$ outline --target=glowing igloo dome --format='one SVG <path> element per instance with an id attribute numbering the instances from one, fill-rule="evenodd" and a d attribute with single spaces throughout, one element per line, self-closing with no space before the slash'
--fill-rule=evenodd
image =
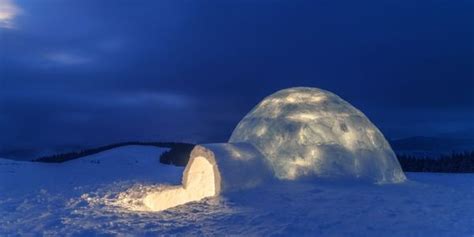
<path id="1" fill-rule="evenodd" d="M 242 119 L 233 132 L 229 140 L 230 143 L 245 142 L 254 145 L 264 156 L 278 178 L 283 179 L 296 179 L 302 177 L 347 177 L 365 179 L 381 183 L 403 182 L 406 178 L 395 155 L 390 146 L 380 131 L 369 120 L 364 114 L 338 96 L 330 92 L 316 88 L 298 87 L 279 91 L 267 97 L 254 108 Z"/>

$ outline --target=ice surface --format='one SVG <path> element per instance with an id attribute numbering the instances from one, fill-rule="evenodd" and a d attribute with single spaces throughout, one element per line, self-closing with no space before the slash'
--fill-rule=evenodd
<path id="1" fill-rule="evenodd" d="M 381 132 L 374 126 L 364 114 L 336 95 L 330 92 L 315 88 L 299 87 L 279 91 L 267 97 L 261 102 L 239 122 L 228 142 L 246 142 L 252 144 L 262 152 L 278 178 L 294 180 L 303 177 L 317 176 L 322 177 L 344 177 L 364 179 L 379 183 L 388 183 L 401 182 L 406 179 L 393 151 Z"/>
<path id="2" fill-rule="evenodd" d="M 183 173 L 182 185 L 176 186 L 166 186 L 162 189 L 150 193 L 144 198 L 144 203 L 150 210 L 159 211 L 191 202 L 199 201 L 205 198 L 216 196 L 224 192 L 238 191 L 255 187 L 270 179 L 271 173 L 267 166 L 265 165 L 263 155 L 250 144 L 232 144 L 224 143 L 222 144 L 208 144 L 196 146 L 191 153 L 189 161 Z"/>
<path id="3" fill-rule="evenodd" d="M 220 176 L 220 192 L 222 193 L 239 191 L 263 185 L 272 178 L 272 172 L 266 164 L 263 156 L 253 145 L 245 143 L 215 143 L 213 144 L 204 144 L 197 146 L 195 150 L 192 152 L 191 157 L 204 155 L 208 153 L 215 159 L 216 167 Z"/>

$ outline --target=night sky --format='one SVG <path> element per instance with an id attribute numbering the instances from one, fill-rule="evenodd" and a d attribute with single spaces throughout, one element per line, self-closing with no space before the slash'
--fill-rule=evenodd
<path id="1" fill-rule="evenodd" d="M 49 148 L 72 145 L 89 146 L 130 140 L 213 142 L 225 142 L 239 120 L 264 97 L 278 90 L 295 86 L 312 86 L 332 91 L 363 111 L 389 139 L 417 136 L 474 136 L 474 2 L 461 0 L 359 1 L 310 0 L 306 1 L 248 0 L 183 1 L 81 0 L 0 0 L 0 150 L 25 147 Z"/>

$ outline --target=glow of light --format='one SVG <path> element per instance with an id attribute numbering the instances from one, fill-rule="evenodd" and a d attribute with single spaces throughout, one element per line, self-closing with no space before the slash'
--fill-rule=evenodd
<path id="1" fill-rule="evenodd" d="M 147 195 L 142 202 L 151 210 L 154 211 L 160 211 L 195 201 L 201 200 L 205 198 L 217 195 L 218 193 L 216 185 L 219 185 L 215 182 L 216 176 L 214 167 L 206 158 L 199 156 L 190 161 L 183 175 L 183 184 L 179 186 L 168 186 L 161 190 Z"/>
<path id="2" fill-rule="evenodd" d="M 17 6 L 10 0 L 0 0 L 0 28 L 4 28 L 9 29 L 15 28 L 13 21 L 16 16 L 21 13 L 21 9 Z"/>
<path id="3" fill-rule="evenodd" d="M 261 136 L 265 134 L 267 130 L 267 127 L 264 125 L 263 125 L 256 130 L 256 134 L 257 136 Z"/>
<path id="4" fill-rule="evenodd" d="M 342 137 L 344 141 L 345 147 L 351 150 L 357 149 L 356 148 L 357 135 L 350 131 L 343 134 Z"/>
<path id="5" fill-rule="evenodd" d="M 300 102 L 309 103 L 318 103 L 324 101 L 326 98 L 326 96 L 322 95 L 315 96 L 310 94 L 304 93 L 292 93 L 286 97 L 285 100 L 286 103 L 302 103 Z"/>
<path id="6" fill-rule="evenodd" d="M 251 152 L 247 151 L 243 149 L 239 149 L 239 148 L 232 144 L 228 144 L 225 146 L 225 150 L 231 154 L 232 159 L 243 161 L 248 161 L 255 158 L 255 154 Z"/>
<path id="7" fill-rule="evenodd" d="M 318 95 L 316 96 L 304 93 L 293 93 L 284 98 L 274 98 L 262 101 L 260 105 L 263 106 L 271 104 L 275 105 L 282 104 L 288 104 L 307 103 L 319 103 L 326 100 L 328 98 L 324 95 Z"/>
<path id="8" fill-rule="evenodd" d="M 303 122 L 307 122 L 313 120 L 314 120 L 320 117 L 320 116 L 310 113 L 295 113 L 297 114 L 292 114 L 288 116 L 287 115 L 287 119 L 295 121 Z"/>

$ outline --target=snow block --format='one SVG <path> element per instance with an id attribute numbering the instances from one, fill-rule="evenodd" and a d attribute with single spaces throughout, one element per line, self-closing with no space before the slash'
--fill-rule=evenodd
<path id="1" fill-rule="evenodd" d="M 189 161 L 183 173 L 182 181 L 182 185 L 178 186 L 166 186 L 161 190 L 147 195 L 144 199 L 144 204 L 150 209 L 154 211 L 160 211 L 190 202 L 202 200 L 207 197 L 216 196 L 224 192 L 229 192 L 256 187 L 271 177 L 272 173 L 265 163 L 265 160 L 259 151 L 250 144 L 233 144 L 224 143 L 218 144 L 197 145 L 191 152 Z"/>
<path id="2" fill-rule="evenodd" d="M 279 91 L 267 97 L 255 107 L 242 119 L 233 132 L 229 140 L 230 143 L 245 142 L 254 145 L 264 156 L 278 178 L 292 180 L 304 177 L 339 177 L 365 179 L 378 183 L 394 183 L 404 181 L 406 178 L 397 159 L 388 142 L 374 124 L 360 111 L 333 93 L 321 89 L 305 87 L 298 87 Z"/>
<path id="3" fill-rule="evenodd" d="M 263 156 L 253 145 L 246 143 L 218 143 L 216 144 L 207 144 L 198 146 L 191 152 L 191 160 L 201 156 L 209 157 L 210 163 L 214 162 L 216 170 L 220 178 L 220 182 L 215 182 L 219 192 L 227 192 L 238 191 L 244 189 L 252 188 L 257 186 L 272 178 L 273 175 Z"/>

